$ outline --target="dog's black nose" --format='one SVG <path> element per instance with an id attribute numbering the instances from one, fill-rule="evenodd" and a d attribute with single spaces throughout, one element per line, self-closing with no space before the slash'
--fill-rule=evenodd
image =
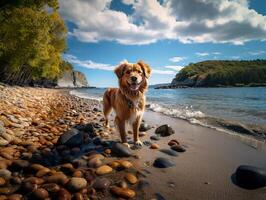
<path id="1" fill-rule="evenodd" d="M 132 75 L 131 80 L 135 82 L 136 80 L 137 82 L 137 77 L 133 76 Z"/>

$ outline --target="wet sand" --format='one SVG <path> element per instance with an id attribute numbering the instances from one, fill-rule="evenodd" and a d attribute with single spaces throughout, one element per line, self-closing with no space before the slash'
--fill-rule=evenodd
<path id="1" fill-rule="evenodd" d="M 147 175 L 147 179 L 150 183 L 150 187 L 145 190 L 147 200 L 158 193 L 166 199 L 171 199 L 175 200 L 184 199 L 237 199 L 241 200 L 248 199 L 266 199 L 266 189 L 264 188 L 253 190 L 244 189 L 237 186 L 231 180 L 233 174 L 239 165 L 251 165 L 261 167 L 266 169 L 265 144 L 261 142 L 257 142 L 259 149 L 253 147 L 246 144 L 247 140 L 241 141 L 239 137 L 235 136 L 231 136 L 225 133 L 212 129 L 190 124 L 183 120 L 174 119 L 167 116 L 149 111 L 143 116 L 147 123 L 156 126 L 163 124 L 168 124 L 173 127 L 176 133 L 168 137 L 162 138 L 157 142 L 161 148 L 170 148 L 167 144 L 170 139 L 176 139 L 186 146 L 187 151 L 183 153 L 179 153 L 178 157 L 169 156 L 157 150 L 152 150 L 147 147 L 139 150 L 138 154 L 141 158 L 137 163 L 139 167 L 148 171 Z M 148 162 L 152 163 L 157 156 L 163 156 L 169 158 L 176 163 L 176 167 L 164 169 L 158 169 L 151 166 L 146 168 L 143 163 Z M 149 131 L 149 135 L 153 134 L 154 129 Z M 150 136 L 146 136 L 144 140 Z M 254 142 L 251 141 L 254 147 Z"/>

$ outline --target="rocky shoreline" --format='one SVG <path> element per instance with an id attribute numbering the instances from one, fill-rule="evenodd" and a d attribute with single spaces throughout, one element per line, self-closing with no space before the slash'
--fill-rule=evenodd
<path id="1" fill-rule="evenodd" d="M 99 102 L 80 98 L 69 95 L 69 90 L 20 87 L 12 87 L 0 85 L 0 199 L 58 199 L 62 200 L 75 199 L 111 199 L 115 198 L 126 199 L 143 199 L 141 190 L 148 184 L 142 171 L 135 166 L 134 162 L 139 159 L 133 147 L 129 149 L 119 143 L 119 135 L 114 128 L 106 128 L 102 126 L 103 118 Z M 169 143 L 169 149 L 164 153 L 171 154 L 186 151 L 177 140 Z M 164 168 L 175 166 L 172 162 L 165 158 L 156 158 L 153 167 Z M 175 132 L 171 128 L 165 125 L 156 129 L 157 136 L 169 136 Z M 153 144 L 151 139 L 144 144 L 152 149 L 159 149 L 158 144 Z M 144 131 L 152 128 L 144 123 L 141 128 Z M 143 131 L 142 137 L 147 134 Z"/>

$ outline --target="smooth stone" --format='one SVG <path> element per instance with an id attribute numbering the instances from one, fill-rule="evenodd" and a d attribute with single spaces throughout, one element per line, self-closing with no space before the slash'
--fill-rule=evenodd
<path id="1" fill-rule="evenodd" d="M 161 157 L 158 158 L 157 157 L 153 164 L 154 167 L 161 168 L 167 168 L 175 166 L 175 164 L 171 161 L 168 159 Z"/>
<path id="2" fill-rule="evenodd" d="M 178 152 L 184 152 L 187 150 L 185 148 L 180 145 L 173 145 L 172 144 L 171 149 Z"/>
<path id="3" fill-rule="evenodd" d="M 169 146 L 178 145 L 180 144 L 177 140 L 173 139 L 169 141 L 168 144 Z"/>
<path id="4" fill-rule="evenodd" d="M 134 174 L 130 173 L 127 173 L 125 177 L 125 178 L 130 184 L 134 184 L 137 183 L 138 179 L 137 178 Z"/>
<path id="5" fill-rule="evenodd" d="M 150 148 L 153 149 L 159 149 L 159 145 L 154 143 L 152 144 L 151 144 Z"/>
<path id="6" fill-rule="evenodd" d="M 12 169 L 16 170 L 20 170 L 28 167 L 30 164 L 28 161 L 24 160 L 16 160 L 12 162 L 11 167 Z"/>
<path id="7" fill-rule="evenodd" d="M 119 160 L 120 165 L 124 168 L 127 169 L 132 167 L 133 165 L 131 162 L 124 160 L 120 161 Z"/>
<path id="8" fill-rule="evenodd" d="M 97 178 L 92 185 L 92 187 L 96 189 L 97 190 L 104 190 L 108 189 L 111 184 L 111 181 L 109 179 L 105 178 Z"/>
<path id="9" fill-rule="evenodd" d="M 112 162 L 108 164 L 108 165 L 114 169 L 115 169 L 121 166 L 120 162 L 116 161 L 112 161 Z"/>
<path id="10" fill-rule="evenodd" d="M 23 182 L 28 182 L 39 185 L 40 184 L 41 184 L 45 181 L 41 178 L 33 177 L 34 176 L 30 177 L 29 177 L 23 180 Z"/>
<path id="11" fill-rule="evenodd" d="M 5 146 L 9 144 L 9 142 L 3 138 L 1 136 L 0 139 L 0 146 Z"/>
<path id="12" fill-rule="evenodd" d="M 26 194 L 27 192 L 31 192 L 37 189 L 38 187 L 38 185 L 34 183 L 28 182 L 23 182 L 22 187 L 24 192 L 25 190 Z"/>
<path id="13" fill-rule="evenodd" d="M 149 138 L 152 140 L 159 141 L 160 139 L 161 138 L 157 135 L 153 135 Z"/>
<path id="14" fill-rule="evenodd" d="M 6 180 L 2 177 L 0 177 L 0 185 L 1 187 L 5 185 L 6 184 Z"/>
<path id="15" fill-rule="evenodd" d="M 36 177 L 42 177 L 48 174 L 51 170 L 48 168 L 44 168 L 40 170 L 36 173 Z"/>
<path id="16" fill-rule="evenodd" d="M 49 183 L 58 183 L 56 184 L 64 185 L 68 182 L 68 178 L 63 174 L 59 173 L 52 175 L 46 178 L 46 181 Z"/>
<path id="17" fill-rule="evenodd" d="M 139 131 L 139 136 L 141 137 L 145 137 L 143 136 L 147 135 L 147 133 L 142 131 L 140 133 Z"/>
<path id="18" fill-rule="evenodd" d="M 87 164 L 87 166 L 92 168 L 96 168 L 102 165 L 102 162 L 100 158 L 95 157 L 95 158 L 90 159 Z"/>
<path id="19" fill-rule="evenodd" d="M 266 169 L 263 169 L 258 167 L 246 165 L 242 165 L 238 167 L 235 174 L 236 183 L 241 186 L 247 188 L 254 188 L 265 187 L 266 185 Z"/>
<path id="20" fill-rule="evenodd" d="M 117 183 L 118 188 L 119 187 L 124 188 L 128 188 L 128 185 L 126 181 L 123 180 Z"/>
<path id="21" fill-rule="evenodd" d="M 175 133 L 174 130 L 168 125 L 167 124 L 160 126 L 157 128 L 156 127 L 155 133 L 163 137 L 169 136 Z"/>
<path id="22" fill-rule="evenodd" d="M 84 178 L 72 177 L 69 181 L 67 185 L 70 191 L 74 191 L 72 192 L 78 191 L 86 187 L 87 186 L 87 182 Z"/>
<path id="23" fill-rule="evenodd" d="M 72 177 L 77 177 L 82 178 L 83 177 L 83 173 L 79 170 L 75 171 L 72 175 L 74 176 Z"/>
<path id="24" fill-rule="evenodd" d="M 176 156 L 174 157 L 178 156 L 178 153 L 176 151 L 169 149 L 160 149 L 159 151 L 166 154 L 170 156 Z"/>
<path id="25" fill-rule="evenodd" d="M 8 196 L 8 200 L 22 200 L 23 199 L 23 195 L 19 194 L 12 194 Z"/>
<path id="26" fill-rule="evenodd" d="M 83 144 L 83 134 L 78 130 L 74 128 L 72 128 L 61 135 L 58 140 L 57 145 L 65 145 L 69 147 L 77 147 Z"/>
<path id="27" fill-rule="evenodd" d="M 140 128 L 139 126 L 139 131 L 142 132 L 144 132 L 150 130 L 152 127 L 149 125 L 145 123 L 141 123 Z"/>
<path id="28" fill-rule="evenodd" d="M 48 183 L 41 186 L 48 191 L 48 192 L 55 193 L 59 191 L 60 189 L 59 185 L 55 183 Z"/>
<path id="29" fill-rule="evenodd" d="M 104 165 L 96 169 L 96 174 L 101 175 L 109 173 L 111 173 L 113 169 L 107 165 Z"/>
<path id="30" fill-rule="evenodd" d="M 7 186 L 5 187 L 0 187 L 0 194 L 9 195 L 16 192 L 19 188 L 19 186 Z"/>
<path id="31" fill-rule="evenodd" d="M 127 188 L 123 188 L 115 186 L 113 186 L 110 191 L 112 191 L 110 192 L 116 196 L 127 199 L 132 198 L 136 195 L 135 191 L 132 190 Z"/>
<path id="32" fill-rule="evenodd" d="M 11 172 L 9 170 L 5 169 L 0 169 L 0 177 L 4 178 L 5 180 L 9 180 L 11 177 Z"/>
<path id="33" fill-rule="evenodd" d="M 34 190 L 32 194 L 35 199 L 41 199 L 39 200 L 45 199 L 49 197 L 49 193 L 47 192 L 48 191 L 42 188 L 37 188 L 39 189 Z"/>
<path id="34" fill-rule="evenodd" d="M 119 157 L 128 157 L 132 155 L 132 151 L 125 145 L 121 143 L 115 143 L 114 145 L 113 143 L 112 150 L 111 148 L 112 153 Z"/>
<path id="35" fill-rule="evenodd" d="M 149 141 L 145 141 L 142 143 L 146 146 L 150 146 L 152 143 Z"/>
<path id="36" fill-rule="evenodd" d="M 71 195 L 66 189 L 62 188 L 57 192 L 57 198 L 55 199 L 60 200 L 71 200 Z"/>

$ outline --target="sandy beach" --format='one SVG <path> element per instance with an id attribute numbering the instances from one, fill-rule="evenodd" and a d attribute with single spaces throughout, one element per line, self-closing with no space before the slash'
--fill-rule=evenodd
<path id="1" fill-rule="evenodd" d="M 124 199 L 128 198 L 135 199 L 165 199 L 169 200 L 196 199 L 265 199 L 266 192 L 264 188 L 252 190 L 243 189 L 233 183 L 233 174 L 239 165 L 248 164 L 266 169 L 265 144 L 254 140 L 245 139 L 212 129 L 190 124 L 186 121 L 173 118 L 147 110 L 144 116 L 145 123 L 153 127 L 145 132 L 141 138 L 145 145 L 140 149 L 134 149 L 129 152 L 133 155 L 126 157 L 120 157 L 114 154 L 112 145 L 119 139 L 119 135 L 111 123 L 111 128 L 102 127 L 103 116 L 99 102 L 80 98 L 69 95 L 69 90 L 53 89 L 10 87 L 0 85 L 0 121 L 1 125 L 0 150 L 0 199 Z M 154 135 L 155 129 L 164 124 L 168 124 L 176 133 L 166 137 L 162 137 L 157 141 L 149 139 Z M 161 151 L 170 149 L 168 142 L 173 139 L 177 140 L 185 150 L 185 152 L 175 152 L 173 157 Z M 163 169 L 153 167 L 153 161 L 160 156 L 172 162 L 174 166 Z M 67 130 L 72 130 L 71 134 L 77 138 L 70 144 L 70 139 L 64 136 Z M 87 131 L 89 136 L 85 135 L 81 138 L 76 137 Z M 82 145 L 72 145 L 79 140 L 82 140 Z M 157 144 L 157 149 L 151 149 L 150 144 Z M 77 133 L 73 133 L 72 127 L 77 129 Z M 94 130 L 88 131 L 88 127 Z M 133 136 L 128 134 L 129 138 Z"/>

